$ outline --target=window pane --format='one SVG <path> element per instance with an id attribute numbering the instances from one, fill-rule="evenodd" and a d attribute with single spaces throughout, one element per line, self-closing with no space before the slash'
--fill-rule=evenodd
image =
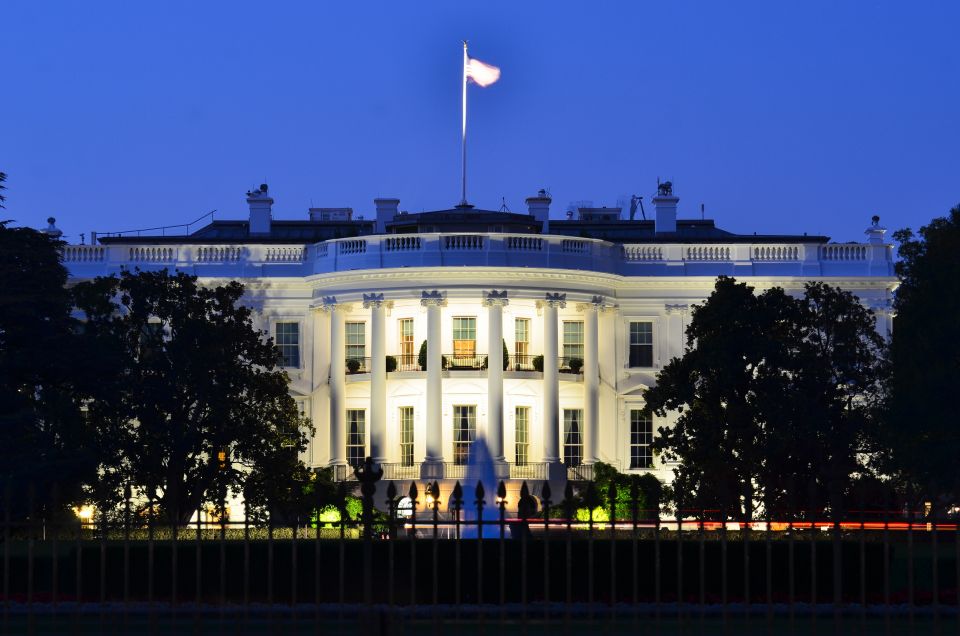
<path id="1" fill-rule="evenodd" d="M 299 348 L 299 322 L 278 322 L 276 325 L 276 343 L 281 352 L 282 358 L 282 365 L 285 367 L 298 368 L 300 365 Z"/>
<path id="2" fill-rule="evenodd" d="M 524 364 L 528 362 L 523 358 L 529 355 L 529 351 L 530 323 L 529 319 L 523 318 L 519 318 L 515 320 L 515 349 L 514 353 L 518 358 L 517 363 Z"/>
<path id="3" fill-rule="evenodd" d="M 347 461 L 350 466 L 357 466 L 363 464 L 366 452 L 365 443 L 365 410 L 361 409 L 349 409 L 346 411 L 347 429 Z"/>
<path id="4" fill-rule="evenodd" d="M 401 464 L 404 466 L 414 466 L 414 407 L 400 407 L 400 430 Z"/>
<path id="5" fill-rule="evenodd" d="M 476 317 L 453 317 L 453 352 L 455 357 L 464 358 L 472 358 L 476 356 Z"/>
<path id="6" fill-rule="evenodd" d="M 583 349 L 584 323 L 581 321 L 563 321 L 563 357 L 568 359 L 573 358 L 583 359 Z"/>
<path id="7" fill-rule="evenodd" d="M 653 440 L 653 425 L 652 418 L 644 414 L 642 410 L 635 409 L 630 411 L 630 436 L 631 468 L 651 468 L 653 464 L 652 444 Z"/>
<path id="8" fill-rule="evenodd" d="M 347 322 L 345 325 L 345 355 L 346 359 L 361 359 L 366 357 L 365 342 L 365 322 Z"/>
<path id="9" fill-rule="evenodd" d="M 652 330 L 653 326 L 651 322 L 630 322 L 629 361 L 629 367 L 653 367 L 653 343 Z"/>
<path id="10" fill-rule="evenodd" d="M 470 447 L 475 438 L 476 428 L 476 407 L 471 405 L 454 406 L 453 416 L 454 463 L 460 465 L 464 465 L 468 462 Z"/>
<path id="11" fill-rule="evenodd" d="M 583 455 L 582 420 L 583 414 L 582 409 L 566 409 L 563 411 L 564 427 L 564 445 L 563 449 L 564 459 L 564 463 L 570 466 L 578 466 L 582 463 Z"/>
<path id="12" fill-rule="evenodd" d="M 522 466 L 527 464 L 529 460 L 529 407 L 516 407 L 515 416 L 515 461 L 518 466 Z"/>

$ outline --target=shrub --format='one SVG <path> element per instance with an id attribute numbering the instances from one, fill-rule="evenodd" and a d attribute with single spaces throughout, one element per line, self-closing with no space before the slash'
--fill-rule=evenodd
<path id="1" fill-rule="evenodd" d="M 418 364 L 421 370 L 426 371 L 427 369 L 427 342 L 428 341 L 424 340 L 421 345 L 418 355 Z"/>
<path id="2" fill-rule="evenodd" d="M 397 357 L 390 355 L 386 355 L 386 372 L 391 372 L 396 371 L 398 364 Z"/>
<path id="3" fill-rule="evenodd" d="M 503 366 L 503 370 L 507 370 L 509 365 L 509 350 L 504 339 L 503 342 L 503 361 L 502 359 Z"/>
<path id="4" fill-rule="evenodd" d="M 583 360 L 579 358 L 571 358 L 568 363 L 571 372 L 576 374 L 580 373 L 583 366 Z"/>
<path id="5" fill-rule="evenodd" d="M 347 371 L 351 374 L 356 374 L 359 370 L 361 365 L 361 361 L 357 359 L 348 359 L 346 362 Z"/>
<path id="6" fill-rule="evenodd" d="M 532 364 L 535 371 L 539 372 L 543 372 L 544 364 L 544 355 L 536 355 L 532 360 Z"/>

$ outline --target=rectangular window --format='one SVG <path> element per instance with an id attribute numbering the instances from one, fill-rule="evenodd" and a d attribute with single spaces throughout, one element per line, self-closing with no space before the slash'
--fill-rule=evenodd
<path id="1" fill-rule="evenodd" d="M 400 450 L 401 464 L 404 466 L 414 466 L 414 407 L 400 407 Z"/>
<path id="2" fill-rule="evenodd" d="M 365 322 L 345 322 L 345 357 L 347 360 L 352 359 L 357 359 L 361 361 L 366 357 L 365 340 Z"/>
<path id="3" fill-rule="evenodd" d="M 638 409 L 632 409 L 630 413 L 630 468 L 651 468 L 653 464 L 652 442 L 653 438 L 653 426 L 652 417 L 645 415 L 643 411 Z"/>
<path id="4" fill-rule="evenodd" d="M 653 335 L 652 337 L 653 326 L 652 322 L 629 322 L 630 331 L 629 336 L 629 367 L 653 367 Z"/>
<path id="5" fill-rule="evenodd" d="M 564 430 L 563 447 L 564 463 L 569 466 L 580 466 L 583 460 L 583 413 L 582 409 L 564 409 L 563 414 Z"/>
<path id="6" fill-rule="evenodd" d="M 453 317 L 453 335 L 454 357 L 473 358 L 476 356 L 476 317 Z"/>
<path id="7" fill-rule="evenodd" d="M 453 407 L 453 416 L 454 464 L 463 465 L 468 463 L 470 448 L 475 438 L 476 430 L 476 406 L 458 405 Z"/>
<path id="8" fill-rule="evenodd" d="M 366 454 L 365 421 L 365 417 L 366 411 L 362 409 L 347 409 L 346 414 L 347 436 L 347 442 L 346 451 L 348 464 L 355 467 L 363 464 Z"/>
<path id="9" fill-rule="evenodd" d="M 417 360 L 417 352 L 415 351 L 414 330 L 414 322 L 412 318 L 399 319 L 399 337 L 400 351 L 399 370 L 411 370 L 416 368 Z"/>
<path id="10" fill-rule="evenodd" d="M 299 333 L 299 322 L 279 322 L 275 324 L 276 336 L 276 343 L 281 352 L 282 360 L 282 366 L 290 368 L 300 368 Z"/>
<path id="11" fill-rule="evenodd" d="M 574 358 L 583 360 L 584 352 L 584 325 L 583 321 L 563 321 L 563 345 L 562 356 L 568 361 Z"/>
<path id="12" fill-rule="evenodd" d="M 517 318 L 515 321 L 515 347 L 514 354 L 516 357 L 516 364 L 521 367 L 529 366 L 530 362 L 528 359 L 529 354 L 530 320 L 526 318 Z"/>
<path id="13" fill-rule="evenodd" d="M 529 407 L 516 407 L 515 414 L 515 461 L 517 466 L 526 466 L 529 460 Z"/>

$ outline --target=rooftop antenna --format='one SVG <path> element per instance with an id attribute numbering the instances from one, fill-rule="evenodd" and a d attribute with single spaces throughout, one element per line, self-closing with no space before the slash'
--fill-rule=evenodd
<path id="1" fill-rule="evenodd" d="M 506 197 L 502 197 L 502 203 L 499 212 L 510 212 L 510 210 L 507 205 L 505 198 Z"/>
<path id="2" fill-rule="evenodd" d="M 705 216 L 705 205 L 706 204 L 702 203 L 700 205 L 701 216 L 701 220 L 704 220 Z"/>

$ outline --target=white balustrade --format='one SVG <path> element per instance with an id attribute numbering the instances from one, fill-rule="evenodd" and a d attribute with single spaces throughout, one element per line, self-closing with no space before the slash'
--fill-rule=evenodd
<path id="1" fill-rule="evenodd" d="M 787 261 L 799 261 L 800 247 L 795 245 L 759 245 L 752 248 L 752 261 L 776 261 L 780 262 Z"/>
<path id="2" fill-rule="evenodd" d="M 624 245 L 622 248 L 624 260 L 629 261 L 663 261 L 663 250 L 660 246 L 652 245 Z"/>
<path id="3" fill-rule="evenodd" d="M 421 240 L 419 236 L 411 235 L 403 235 L 405 236 L 390 237 L 386 238 L 383 243 L 385 251 L 389 252 L 406 251 L 416 251 L 421 249 Z"/>
<path id="4" fill-rule="evenodd" d="M 478 251 L 484 249 L 484 235 L 479 235 L 472 234 L 468 235 L 444 235 L 444 249 L 450 251 Z"/>
<path id="5" fill-rule="evenodd" d="M 102 262 L 105 258 L 106 250 L 105 246 L 85 245 L 69 245 L 64 247 L 63 252 L 63 263 L 70 263 Z"/>
<path id="6" fill-rule="evenodd" d="M 505 246 L 507 250 L 520 251 L 542 251 L 543 247 L 543 239 L 539 237 L 529 236 L 507 236 L 505 239 Z"/>
<path id="7" fill-rule="evenodd" d="M 343 255 L 362 254 L 367 252 L 367 241 L 362 239 L 350 239 L 339 242 L 339 253 Z"/>
<path id="8" fill-rule="evenodd" d="M 269 246 L 266 251 L 265 263 L 298 263 L 303 262 L 305 253 L 305 248 L 299 246 L 295 247 L 283 246 Z"/>
<path id="9" fill-rule="evenodd" d="M 561 251 L 569 253 L 587 253 L 587 241 L 582 240 L 565 239 L 561 241 Z"/>
<path id="10" fill-rule="evenodd" d="M 176 249 L 172 247 L 162 246 L 134 246 L 129 248 L 129 258 L 130 262 L 141 263 L 171 263 L 175 261 Z"/>
<path id="11" fill-rule="evenodd" d="M 692 261 L 730 261 L 730 247 L 726 246 L 707 245 L 701 246 L 688 246 L 685 251 L 685 260 Z"/>
<path id="12" fill-rule="evenodd" d="M 196 262 L 203 263 L 238 263 L 243 255 L 244 248 L 239 246 L 200 246 L 196 248 Z"/>
<path id="13" fill-rule="evenodd" d="M 867 260 L 868 246 L 861 244 L 828 244 L 820 246 L 820 259 L 826 261 L 863 261 Z"/>

